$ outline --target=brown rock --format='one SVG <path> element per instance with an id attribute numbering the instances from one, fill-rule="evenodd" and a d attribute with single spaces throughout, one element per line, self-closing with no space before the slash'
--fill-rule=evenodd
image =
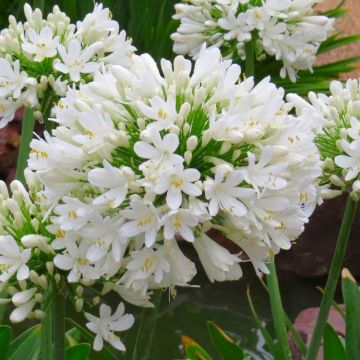
<path id="1" fill-rule="evenodd" d="M 276 257 L 278 269 L 291 271 L 302 277 L 313 277 L 322 276 L 327 274 L 330 266 L 338 235 L 346 202 L 346 195 L 335 199 L 325 201 L 315 212 L 306 226 L 305 231 L 289 251 L 283 251 Z M 360 264 L 359 260 L 360 254 L 360 248 L 358 243 L 360 236 L 360 208 L 358 208 L 351 234 L 345 259 L 344 266 L 348 268 L 356 276 L 360 274 Z"/>
<path id="2" fill-rule="evenodd" d="M 309 308 L 304 310 L 299 314 L 295 320 L 294 326 L 301 336 L 307 345 L 309 345 L 319 312 L 319 308 Z M 339 313 L 335 308 L 331 308 L 328 318 L 328 322 L 335 330 L 338 334 L 344 336 L 345 334 L 345 325 L 343 317 Z M 302 360 L 303 358 L 290 336 L 290 342 L 294 360 Z M 323 350 L 321 346 L 317 359 L 319 360 L 323 359 Z M 340 305 L 340 309 L 344 309 L 344 305 Z"/>

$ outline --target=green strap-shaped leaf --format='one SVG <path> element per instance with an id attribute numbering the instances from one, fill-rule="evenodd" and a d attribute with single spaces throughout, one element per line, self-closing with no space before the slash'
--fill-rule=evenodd
<path id="1" fill-rule="evenodd" d="M 224 360 L 228 360 L 237 359 L 241 360 L 245 357 L 244 352 L 225 332 L 218 326 L 214 323 L 209 321 L 208 324 L 208 329 L 211 339 L 217 350 L 219 354 Z"/>
<path id="2" fill-rule="evenodd" d="M 36 325 L 36 326 L 28 330 L 22 334 L 17 338 L 10 344 L 8 360 L 33 360 L 38 359 L 40 354 L 41 332 L 41 325 Z"/>
<path id="3" fill-rule="evenodd" d="M 346 348 L 347 356 L 349 360 L 360 360 L 360 326 L 359 328 L 360 320 L 360 292 L 357 284 L 347 269 L 344 269 L 342 273 L 342 288 L 343 296 L 345 304 L 346 318 Z"/>
<path id="4" fill-rule="evenodd" d="M 206 350 L 201 347 L 196 341 L 191 338 L 187 336 L 183 336 L 181 337 L 182 345 L 183 343 L 185 353 L 189 360 L 213 360 L 210 355 L 206 352 Z"/>
<path id="5" fill-rule="evenodd" d="M 66 353 L 66 360 L 87 360 L 91 350 L 91 345 L 86 343 L 81 343 L 83 344 L 78 344 L 74 346 L 67 348 Z"/>
<path id="6" fill-rule="evenodd" d="M 7 358 L 7 354 L 9 349 L 11 338 L 11 334 L 12 332 L 10 327 L 8 326 L 1 325 L 0 328 L 0 360 L 4 360 Z"/>
<path id="7" fill-rule="evenodd" d="M 324 332 L 324 360 L 347 360 L 346 353 L 345 349 L 339 337 L 335 331 L 330 324 L 326 324 L 326 326 Z"/>

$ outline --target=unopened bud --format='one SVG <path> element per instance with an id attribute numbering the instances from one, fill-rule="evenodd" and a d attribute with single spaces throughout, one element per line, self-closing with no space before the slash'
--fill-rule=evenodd
<path id="1" fill-rule="evenodd" d="M 58 273 L 56 273 L 54 277 L 56 283 L 58 284 L 61 280 L 61 275 Z"/>
<path id="2" fill-rule="evenodd" d="M 48 282 L 45 276 L 46 275 L 41 275 L 39 278 L 39 284 L 45 291 L 48 287 Z"/>
<path id="3" fill-rule="evenodd" d="M 35 318 L 40 320 L 44 318 L 46 314 L 41 310 L 38 309 L 33 312 L 34 314 L 34 316 Z"/>
<path id="4" fill-rule="evenodd" d="M 339 176 L 335 175 L 331 175 L 329 179 L 330 179 L 331 183 L 336 186 L 340 187 L 344 186 L 344 182 Z"/>
<path id="5" fill-rule="evenodd" d="M 54 273 L 54 263 L 51 261 L 49 261 L 46 263 L 46 267 L 49 274 L 50 275 L 52 276 Z"/>
<path id="6" fill-rule="evenodd" d="M 80 299 L 83 295 L 83 288 L 80 284 L 78 287 L 77 285 L 76 292 L 77 295 Z"/>
<path id="7" fill-rule="evenodd" d="M 186 144 L 187 148 L 187 150 L 192 151 L 196 148 L 198 144 L 198 140 L 197 136 L 194 135 L 190 136 L 187 140 Z"/>
<path id="8" fill-rule="evenodd" d="M 95 307 L 98 303 L 99 305 L 100 299 L 100 298 L 101 297 L 97 296 L 93 298 L 93 304 Z"/>
<path id="9" fill-rule="evenodd" d="M 107 283 L 105 283 L 101 292 L 101 295 L 105 295 L 110 292 L 113 288 L 113 284 L 109 282 Z"/>
<path id="10" fill-rule="evenodd" d="M 226 153 L 230 150 L 232 146 L 231 143 L 227 142 L 224 142 L 221 146 L 219 153 L 221 155 L 225 154 Z"/>
<path id="11" fill-rule="evenodd" d="M 186 151 L 185 151 L 184 155 L 184 159 L 186 164 L 189 165 L 192 159 L 192 152 L 188 150 Z"/>
<path id="12" fill-rule="evenodd" d="M 75 308 L 76 312 L 81 312 L 83 308 L 84 302 L 83 298 L 78 298 L 75 303 Z"/>

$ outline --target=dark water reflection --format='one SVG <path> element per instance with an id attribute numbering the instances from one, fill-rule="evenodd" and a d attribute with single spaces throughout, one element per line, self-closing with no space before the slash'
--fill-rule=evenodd
<path id="1" fill-rule="evenodd" d="M 253 354 L 256 359 L 272 359 L 264 348 L 264 341 L 256 326 L 251 314 L 246 296 L 247 285 L 250 288 L 254 304 L 261 319 L 271 333 L 273 332 L 271 321 L 271 310 L 266 292 L 256 277 L 251 267 L 245 269 L 244 277 L 238 282 L 219 283 L 204 285 L 200 288 L 179 289 L 179 295 L 173 302 L 169 303 L 164 299 L 157 328 L 151 360 L 164 360 L 185 359 L 180 347 L 180 335 L 185 334 L 193 338 L 205 347 L 216 358 L 216 354 L 207 333 L 206 320 L 212 320 L 225 330 L 234 336 L 243 347 Z M 309 280 L 300 278 L 290 274 L 280 273 L 281 290 L 285 308 L 289 317 L 293 320 L 300 311 L 308 307 L 318 306 L 321 298 L 314 286 L 322 285 L 323 280 Z M 197 283 L 207 284 L 204 274 L 197 277 Z"/>
<path id="2" fill-rule="evenodd" d="M 250 287 L 252 298 L 259 316 L 269 331 L 273 333 L 271 321 L 271 311 L 267 295 L 250 266 L 244 266 L 244 277 L 239 281 L 233 282 L 209 284 L 204 274 L 199 274 L 193 283 L 202 285 L 198 288 L 179 288 L 177 298 L 169 302 L 167 293 L 163 294 L 162 302 L 150 360 L 174 360 L 185 359 L 180 344 L 180 335 L 188 335 L 201 344 L 214 358 L 218 359 L 215 351 L 208 336 L 206 322 L 212 320 L 229 333 L 247 350 L 257 359 L 272 359 L 271 355 L 264 349 L 264 341 L 256 326 L 251 314 L 246 296 L 246 288 Z M 306 308 L 319 305 L 321 297 L 315 287 L 323 284 L 323 279 L 303 279 L 287 273 L 280 273 L 279 276 L 284 306 L 289 317 L 293 320 L 300 311 Z M 132 349 L 137 329 L 135 325 L 131 330 L 126 333 L 123 339 L 128 350 L 124 357 L 119 353 L 119 359 L 131 360 Z M 67 315 L 84 326 L 84 318 L 72 310 L 72 306 L 68 303 L 67 310 Z M 25 322 L 12 328 L 15 336 L 30 326 L 30 322 Z M 127 306 L 127 311 L 135 314 L 139 323 L 141 312 L 135 307 Z M 116 306 L 119 297 L 111 297 L 106 299 L 106 303 Z M 91 360 L 102 360 L 94 351 L 91 356 Z"/>

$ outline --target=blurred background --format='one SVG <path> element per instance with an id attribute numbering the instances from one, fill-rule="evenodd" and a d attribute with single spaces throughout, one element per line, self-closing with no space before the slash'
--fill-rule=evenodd
<path id="1" fill-rule="evenodd" d="M 264 342 L 252 318 L 246 296 L 246 291 L 249 286 L 256 307 L 263 322 L 271 331 L 271 314 L 267 295 L 250 266 L 245 266 L 244 278 L 238 282 L 222 284 L 208 284 L 203 273 L 199 275 L 193 283 L 202 286 L 179 290 L 176 299 L 170 302 L 166 293 L 163 297 L 163 302 L 154 342 L 152 358 L 158 360 L 180 359 L 184 357 L 180 347 L 180 335 L 187 334 L 201 343 L 210 350 L 212 346 L 206 332 L 206 320 L 213 320 L 225 330 L 236 336 L 240 335 L 241 344 L 255 355 L 264 359 L 271 358 L 264 349 Z M 322 296 L 314 287 L 323 285 L 328 270 L 340 223 L 344 205 L 343 199 L 339 198 L 329 201 L 318 209 L 307 229 L 291 250 L 278 256 L 277 263 L 285 309 L 292 321 L 304 309 L 318 305 Z M 171 20 L 176 0 L 103 0 L 103 4 L 111 9 L 114 19 L 118 20 L 121 28 L 125 29 L 140 53 L 148 52 L 158 60 L 163 57 L 173 59 L 172 44 L 169 35 L 177 28 L 177 23 Z M 20 138 L 22 112 L 18 111 L 16 120 L 0 131 L 0 179 L 10 182 L 14 177 L 17 154 Z M 47 0 L 43 1 L 46 14 L 56 4 L 71 17 L 73 22 L 84 17 L 93 7 L 93 0 Z M 342 5 L 350 11 L 337 21 L 336 30 L 345 34 L 360 34 L 360 0 L 348 0 Z M 354 227 L 345 264 L 356 275 L 360 275 L 360 248 L 356 241 L 360 236 L 360 225 L 359 220 Z M 0 0 L 0 28 L 7 27 L 9 14 L 14 15 L 18 19 L 23 19 L 23 0 Z M 319 57 L 317 64 L 321 65 L 347 57 L 360 55 L 360 41 L 332 51 Z M 339 4 L 340 0 L 328 0 L 319 6 L 319 10 L 324 11 Z M 135 327 L 125 338 L 130 354 L 132 339 L 137 331 Z M 341 76 L 342 79 L 360 76 L 360 68 L 357 64 L 353 72 Z"/>

